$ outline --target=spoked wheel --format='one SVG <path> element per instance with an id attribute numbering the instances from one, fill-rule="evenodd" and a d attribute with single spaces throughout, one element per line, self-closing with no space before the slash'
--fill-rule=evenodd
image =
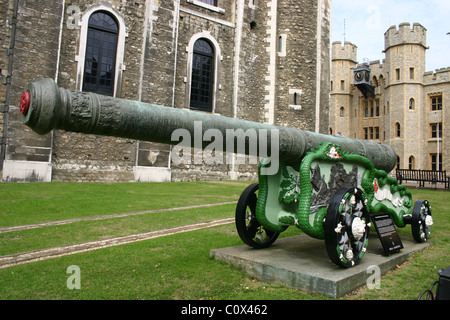
<path id="1" fill-rule="evenodd" d="M 433 224 L 433 220 L 431 214 L 431 209 L 428 200 L 418 200 L 415 204 L 412 212 L 411 223 L 412 234 L 415 241 L 421 243 L 425 242 L 428 240 L 430 233 L 430 229 Z"/>
<path id="2" fill-rule="evenodd" d="M 254 248 L 259 249 L 266 248 L 273 244 L 280 234 L 269 230 L 260 225 L 256 218 L 256 209 L 257 197 L 256 193 L 259 188 L 259 183 L 254 183 L 246 188 L 240 197 L 236 209 L 235 221 L 237 230 L 240 237 L 244 243 Z"/>
<path id="3" fill-rule="evenodd" d="M 326 248 L 330 259 L 337 265 L 348 268 L 354 266 L 362 259 L 367 247 L 370 228 L 370 215 L 366 208 L 365 199 L 361 190 L 353 187 L 354 188 L 345 188 L 336 193 L 329 205 L 324 225 L 325 239 Z"/>

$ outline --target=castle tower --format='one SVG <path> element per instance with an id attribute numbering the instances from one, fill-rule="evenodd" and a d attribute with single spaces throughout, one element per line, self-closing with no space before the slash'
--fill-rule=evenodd
<path id="1" fill-rule="evenodd" d="M 347 137 L 353 137 L 350 133 L 350 107 L 352 104 L 353 69 L 357 66 L 357 46 L 349 42 L 342 43 L 338 41 L 332 43 L 332 61 L 331 84 L 330 97 L 332 106 L 336 106 L 330 110 L 330 123 L 329 134 L 341 134 Z"/>
<path id="2" fill-rule="evenodd" d="M 384 120 L 385 136 L 385 143 L 390 144 L 398 154 L 399 167 L 412 169 L 425 168 L 427 159 L 423 155 L 425 154 L 427 125 L 422 86 L 425 71 L 426 39 L 426 29 L 421 25 L 415 22 L 411 28 L 410 23 L 401 23 L 399 27 L 393 26 L 388 29 L 385 34 L 385 51 L 386 94 L 384 100 L 387 111 Z"/>
<path id="3" fill-rule="evenodd" d="M 350 43 L 342 44 L 338 42 L 333 43 L 332 54 L 330 121 L 329 131 L 333 134 L 340 133 L 351 138 L 370 140 L 391 145 L 398 155 L 398 169 L 450 170 L 450 150 L 447 145 L 450 138 L 450 128 L 447 124 L 450 116 L 449 108 L 445 108 L 450 90 L 450 68 L 442 68 L 435 71 L 426 72 L 426 29 L 418 23 L 403 23 L 398 26 L 392 26 L 385 32 L 385 58 L 381 61 L 371 61 L 369 65 L 371 73 L 370 79 L 363 78 L 357 71 L 367 62 L 357 66 L 356 57 L 356 47 Z M 359 90 L 359 84 L 373 86 L 375 96 L 370 97 L 365 90 Z"/>

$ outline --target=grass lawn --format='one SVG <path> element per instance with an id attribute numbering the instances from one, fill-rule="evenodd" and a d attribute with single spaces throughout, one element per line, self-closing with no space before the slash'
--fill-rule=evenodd
<path id="1" fill-rule="evenodd" d="M 58 299 L 72 300 L 81 299 L 158 299 L 270 300 L 329 299 L 325 296 L 306 293 L 280 285 L 264 283 L 253 279 L 245 273 L 209 256 L 210 249 L 242 244 L 233 224 L 149 240 L 0 269 L 0 300 Z M 0 228 L 37 223 L 128 212 L 134 212 L 212 203 L 236 201 L 249 182 L 189 182 L 183 183 L 79 184 L 60 183 L 32 184 L 0 184 Z M 107 238 L 234 216 L 235 204 L 224 204 L 217 207 L 170 211 L 92 221 L 83 221 L 62 225 L 10 232 L 0 233 L 0 256 L 34 250 Z M 418 295 L 438 279 L 437 271 L 450 265 L 450 223 L 449 192 L 411 189 L 415 200 L 426 199 L 430 201 L 435 224 L 432 230 L 432 245 L 426 250 L 417 254 L 399 268 L 385 275 L 381 281 L 381 289 L 373 290 L 363 288 L 343 299 L 417 299 Z M 67 267 L 77 265 L 81 272 L 81 290 L 71 290 L 67 289 Z M 281 237 L 298 235 L 301 231 L 290 227 Z M 398 231 L 410 235 L 410 226 Z"/>

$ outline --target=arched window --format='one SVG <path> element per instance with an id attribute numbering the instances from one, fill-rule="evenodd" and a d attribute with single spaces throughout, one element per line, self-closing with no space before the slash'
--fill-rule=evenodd
<path id="1" fill-rule="evenodd" d="M 415 101 L 412 97 L 409 101 L 409 108 L 410 110 L 414 110 L 415 108 Z"/>
<path id="2" fill-rule="evenodd" d="M 344 117 L 345 115 L 344 110 L 345 110 L 343 106 L 340 108 L 340 117 Z"/>
<path id="3" fill-rule="evenodd" d="M 409 159 L 409 170 L 411 170 L 415 169 L 415 160 L 414 156 L 410 156 Z"/>
<path id="4" fill-rule="evenodd" d="M 301 94 L 299 92 L 295 92 L 294 95 L 294 105 L 300 105 L 300 98 Z"/>
<path id="5" fill-rule="evenodd" d="M 379 84 L 377 79 L 376 76 L 373 76 L 372 83 L 375 87 L 378 87 Z"/>
<path id="6" fill-rule="evenodd" d="M 192 78 L 191 85 L 190 108 L 196 110 L 212 112 L 213 102 L 214 72 L 215 54 L 213 46 L 205 38 L 200 38 L 194 43 L 192 61 Z"/>
<path id="7" fill-rule="evenodd" d="M 114 86 L 117 48 L 119 28 L 117 22 L 114 17 L 107 12 L 103 11 L 96 11 L 89 17 L 86 48 L 83 84 L 83 91 L 88 91 L 110 96 L 114 95 Z"/>
<path id="8" fill-rule="evenodd" d="M 399 138 L 401 135 L 401 128 L 400 123 L 397 122 L 395 125 L 396 134 L 397 135 L 395 136 Z"/>
<path id="9" fill-rule="evenodd" d="M 280 34 L 278 38 L 277 48 L 277 52 L 278 56 L 283 57 L 287 56 L 286 55 L 287 41 L 287 34 Z"/>

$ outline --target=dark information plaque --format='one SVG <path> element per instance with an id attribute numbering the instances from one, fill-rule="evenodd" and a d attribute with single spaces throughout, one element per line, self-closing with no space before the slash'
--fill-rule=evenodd
<path id="1" fill-rule="evenodd" d="M 403 245 L 395 227 L 391 218 L 388 214 L 381 214 L 379 215 L 372 215 L 371 217 L 385 253 L 388 255 L 400 251 L 403 247 Z"/>

